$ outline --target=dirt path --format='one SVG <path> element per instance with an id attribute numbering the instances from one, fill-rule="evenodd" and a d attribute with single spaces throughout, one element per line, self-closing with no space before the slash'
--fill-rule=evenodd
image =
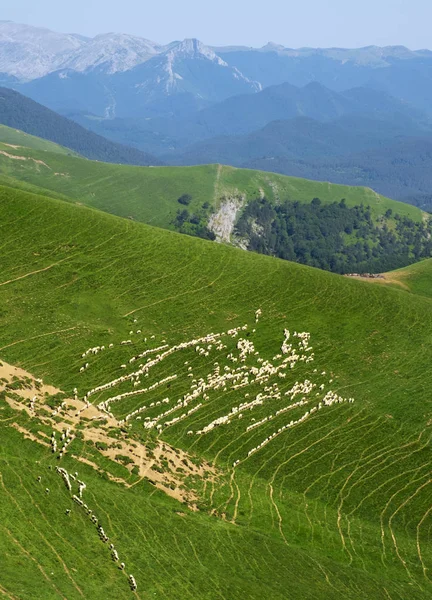
<path id="1" fill-rule="evenodd" d="M 68 259 L 64 259 L 60 261 L 59 261 L 41 269 L 33 271 L 13 279 L 3 282 L 0 283 L 0 286 L 3 286 L 7 284 L 12 283 L 17 281 L 39 273 L 44 272 L 60 264 L 66 260 Z"/>
<path id="2" fill-rule="evenodd" d="M 26 378 L 33 381 L 34 388 L 39 388 L 40 393 L 47 393 L 53 395 L 60 393 L 60 390 L 53 386 L 48 385 L 43 383 L 39 380 L 35 378 L 29 373 L 23 369 L 9 364 L 0 360 L 0 379 L 4 378 L 5 379 L 12 380 L 14 376 L 20 379 L 24 379 Z M 20 390 L 20 395 L 26 391 L 24 390 Z"/>
<path id="3" fill-rule="evenodd" d="M 18 598 L 17 597 L 13 595 L 0 585 L 0 593 L 4 595 L 5 597 L 10 599 L 11 600 L 18 600 Z"/>
<path id="4" fill-rule="evenodd" d="M 217 204 L 219 197 L 219 188 L 220 178 L 222 170 L 222 166 L 223 165 L 219 164 L 217 166 L 217 170 L 215 179 L 214 188 L 214 206 L 217 206 Z"/>
<path id="5" fill-rule="evenodd" d="M 74 330 L 77 328 L 75 327 L 71 327 L 66 329 L 61 330 L 57 330 L 50 332 L 42 334 L 19 340 L 16 341 L 6 345 L 0 348 L 0 351 L 18 344 L 26 342 L 30 340 L 37 339 L 48 336 L 53 335 L 60 333 L 63 333 Z"/>

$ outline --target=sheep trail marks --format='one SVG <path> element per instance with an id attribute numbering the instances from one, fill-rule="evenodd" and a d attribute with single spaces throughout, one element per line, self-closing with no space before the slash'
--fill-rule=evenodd
<path id="1" fill-rule="evenodd" d="M 194 509 L 205 496 L 209 512 L 234 523 L 242 521 L 246 506 L 249 510 L 249 524 L 254 519 L 259 473 L 268 474 L 265 496 L 274 525 L 285 544 L 290 545 L 285 532 L 290 521 L 283 489 L 291 490 L 289 480 L 300 479 L 308 466 L 319 474 L 301 488 L 302 510 L 297 512 L 298 532 L 306 524 L 310 530 L 310 543 L 320 543 L 319 526 L 314 533 L 315 516 L 334 482 L 334 510 L 324 507 L 324 526 L 329 532 L 330 514 L 335 517 L 334 530 L 350 563 L 362 561 L 362 528 L 354 517 L 376 491 L 388 489 L 387 502 L 380 515 L 382 553 L 385 558 L 387 531 L 399 560 L 412 580 L 404 548 L 399 548 L 394 522 L 408 504 L 425 490 L 431 481 L 423 473 L 426 463 L 415 469 L 396 471 L 362 495 L 357 490 L 381 473 L 425 448 L 421 435 L 400 446 L 369 439 L 383 423 L 383 417 L 369 418 L 366 409 L 346 412 L 355 399 L 341 397 L 332 387 L 336 375 L 314 367 L 315 357 L 308 332 L 282 330 L 277 347 L 262 356 L 259 347 L 262 310 L 257 308 L 253 325 L 247 323 L 216 333 L 212 332 L 176 343 L 141 331 L 138 318 L 134 318 L 130 338 L 103 346 L 90 347 L 77 358 L 76 386 L 73 398 L 58 398 L 60 390 L 49 388 L 26 372 L 4 364 L 1 372 L 8 383 L 0 383 L 10 407 L 22 411 L 52 430 L 51 451 L 61 460 L 66 453 L 73 453 L 78 430 L 82 440 L 97 449 L 91 454 L 71 454 L 100 471 L 98 455 L 129 470 L 130 478 L 114 475 L 105 461 L 103 469 L 110 479 L 130 488 L 146 478 L 161 490 Z M 421 546 L 421 533 L 431 512 L 427 509 L 417 519 L 414 551 L 427 581 L 427 554 Z M 21 434 L 46 446 L 48 438 L 19 424 Z M 406 486 L 396 491 L 391 487 L 405 474 L 413 475 Z M 76 501 L 91 518 L 94 514 L 85 503 Z M 325 569 L 317 563 L 328 585 L 333 585 Z M 9 386 L 14 376 L 22 385 Z M 101 378 L 100 373 L 109 373 L 110 377 Z M 93 380 L 93 387 L 82 384 Z M 205 451 L 206 461 L 198 458 Z M 383 525 L 389 511 L 388 526 Z M 352 437 L 346 442 L 348 428 Z M 320 465 L 329 465 L 324 473 Z M 352 457 L 357 445 L 359 454 Z M 394 500 L 400 502 L 390 510 Z M 102 542 L 107 535 L 100 532 Z"/>
<path id="2" fill-rule="evenodd" d="M 33 275 L 49 270 L 67 260 L 67 258 L 65 258 L 44 268 L 39 269 L 25 274 L 13 279 L 3 282 L 0 283 L 0 287 L 26 278 Z"/>

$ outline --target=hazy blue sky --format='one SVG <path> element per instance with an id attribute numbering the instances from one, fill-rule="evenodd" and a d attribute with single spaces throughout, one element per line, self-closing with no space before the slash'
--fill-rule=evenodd
<path id="1" fill-rule="evenodd" d="M 0 10 L 0 19 L 7 19 L 50 28 L 58 31 L 79 33 L 90 36 L 100 33 L 114 31 L 139 35 L 162 43 L 187 37 L 196 37 L 208 44 L 239 44 L 255 46 L 262 46 L 269 40 L 289 47 L 312 46 L 325 47 L 332 46 L 355 47 L 374 44 L 379 45 L 403 44 L 413 49 L 432 48 L 431 22 L 432 18 L 432 0 L 260 0 L 214 0 L 210 2 L 203 0 L 83 0 L 3 0 Z"/>

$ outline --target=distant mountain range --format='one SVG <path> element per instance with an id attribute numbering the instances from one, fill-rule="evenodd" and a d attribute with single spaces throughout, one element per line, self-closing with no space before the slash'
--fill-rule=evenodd
<path id="1" fill-rule="evenodd" d="M 252 94 L 261 90 L 260 84 L 250 80 L 234 67 L 230 66 L 210 49 L 196 40 L 186 40 L 175 44 L 131 69 L 122 69 L 112 72 L 113 65 L 119 63 L 114 52 L 110 61 L 84 70 L 66 67 L 29 82 L 20 83 L 14 86 L 28 96 L 64 114 L 77 109 L 85 113 L 91 113 L 100 118 L 127 117 L 181 116 L 186 115 L 238 94 Z"/>
<path id="2" fill-rule="evenodd" d="M 19 86 L 23 93 L 65 114 L 79 110 L 99 118 L 121 118 L 184 115 L 209 106 L 236 95 L 253 94 L 267 87 L 288 83 L 301 88 L 315 82 L 339 93 L 351 88 L 366 87 L 386 92 L 428 113 L 432 104 L 432 52 L 428 50 L 412 51 L 402 46 L 380 47 L 373 46 L 359 49 L 291 49 L 270 43 L 260 49 L 237 47 L 210 48 L 197 40 L 175 41 L 165 46 L 133 35 L 111 33 L 99 35 L 91 39 L 75 34 L 60 34 L 44 29 L 0 20 L 0 80 L 5 85 Z"/>
<path id="3" fill-rule="evenodd" d="M 287 120 L 274 120 L 263 127 L 247 134 L 215 137 L 197 142 L 175 153 L 166 154 L 166 160 L 175 164 L 205 164 L 211 162 L 241 166 L 252 160 L 266 159 L 267 163 L 278 158 L 284 158 L 307 161 L 313 158 L 345 156 L 354 152 L 361 152 L 372 148 L 388 146 L 392 141 L 404 139 L 415 134 L 419 137 L 428 137 L 432 132 L 431 128 L 421 130 L 413 119 L 399 119 L 395 117 L 381 120 L 369 116 L 353 114 L 347 114 L 325 123 L 307 116 L 294 118 Z"/>
<path id="4" fill-rule="evenodd" d="M 182 42 L 176 41 L 163 45 L 137 36 L 115 33 L 101 34 L 91 38 L 76 34 L 66 34 L 54 32 L 49 29 L 0 20 L 0 71 L 12 75 L 20 80 L 30 80 L 41 77 L 60 69 L 71 69 L 81 72 L 99 68 L 108 74 L 129 70 L 157 55 L 168 52 Z M 304 85 L 312 80 L 319 80 L 324 76 L 330 76 L 332 63 L 335 71 L 343 65 L 346 76 L 352 67 L 358 67 L 358 77 L 362 76 L 361 69 L 388 67 L 398 62 L 432 57 L 431 50 L 412 51 L 402 46 L 379 47 L 373 46 L 355 49 L 331 48 L 327 49 L 313 48 L 290 49 L 270 42 L 262 48 L 242 47 L 214 47 L 208 49 L 253 80 L 260 81 L 263 87 L 289 81 L 297 85 Z M 302 65 L 306 60 L 309 66 L 307 75 Z M 310 68 L 314 64 L 320 68 L 317 72 Z M 327 70 L 321 69 L 327 63 Z"/>
<path id="5" fill-rule="evenodd" d="M 207 148 L 212 145 L 214 137 L 243 135 L 259 130 L 272 122 L 305 117 L 324 123 L 349 115 L 365 116 L 376 121 L 378 132 L 382 129 L 381 121 L 394 121 L 398 122 L 396 135 L 413 130 L 413 122 L 416 129 L 428 120 L 425 114 L 408 104 L 381 91 L 365 88 L 358 88 L 339 93 L 333 91 L 318 83 L 314 82 L 300 88 L 287 83 L 269 87 L 256 94 L 245 94 L 231 97 L 221 102 L 186 115 L 179 115 L 168 117 L 99 119 L 78 110 L 70 112 L 68 116 L 76 120 L 84 126 L 123 143 L 132 144 L 146 151 L 166 156 L 182 152 L 192 144 L 207 140 Z M 375 140 L 375 125 L 370 128 Z M 361 128 L 356 127 L 356 131 L 361 135 Z"/>
<path id="6" fill-rule="evenodd" d="M 271 121 L 282 119 L 289 119 L 304 116 L 324 122 L 349 114 L 359 114 L 388 115 L 396 112 L 412 117 L 421 118 L 420 112 L 408 104 L 384 92 L 365 88 L 357 88 L 338 93 L 317 82 L 311 82 L 302 88 L 286 83 L 268 87 L 258 94 L 236 96 L 214 105 L 193 116 L 189 121 L 199 127 L 201 137 L 230 134 L 244 134 L 264 126 Z M 175 130 L 179 130 L 177 124 Z"/>
<path id="7" fill-rule="evenodd" d="M 100 159 L 137 164 L 157 164 L 157 160 L 180 165 L 222 163 L 356 185 L 367 185 L 382 193 L 432 209 L 431 182 L 427 174 L 432 140 L 432 52 L 428 50 L 410 50 L 402 46 L 360 48 L 292 49 L 270 43 L 262 48 L 232 47 L 210 47 L 193 38 L 164 45 L 134 36 L 110 33 L 88 38 L 74 34 L 60 34 L 44 29 L 0 21 L 0 85 L 14 89 L 99 135 L 123 146 L 100 154 Z M 31 116 L 27 123 L 29 133 L 46 137 L 42 129 L 31 130 Z M 72 147 L 67 138 L 50 136 L 53 141 Z"/>

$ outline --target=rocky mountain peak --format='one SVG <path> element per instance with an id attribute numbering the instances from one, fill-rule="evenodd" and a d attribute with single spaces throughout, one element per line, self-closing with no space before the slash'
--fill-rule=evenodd
<path id="1" fill-rule="evenodd" d="M 189 38 L 170 46 L 166 53 L 166 54 L 172 58 L 204 58 L 223 66 L 228 66 L 226 62 L 221 59 L 211 48 L 203 44 L 202 42 L 195 38 Z"/>

